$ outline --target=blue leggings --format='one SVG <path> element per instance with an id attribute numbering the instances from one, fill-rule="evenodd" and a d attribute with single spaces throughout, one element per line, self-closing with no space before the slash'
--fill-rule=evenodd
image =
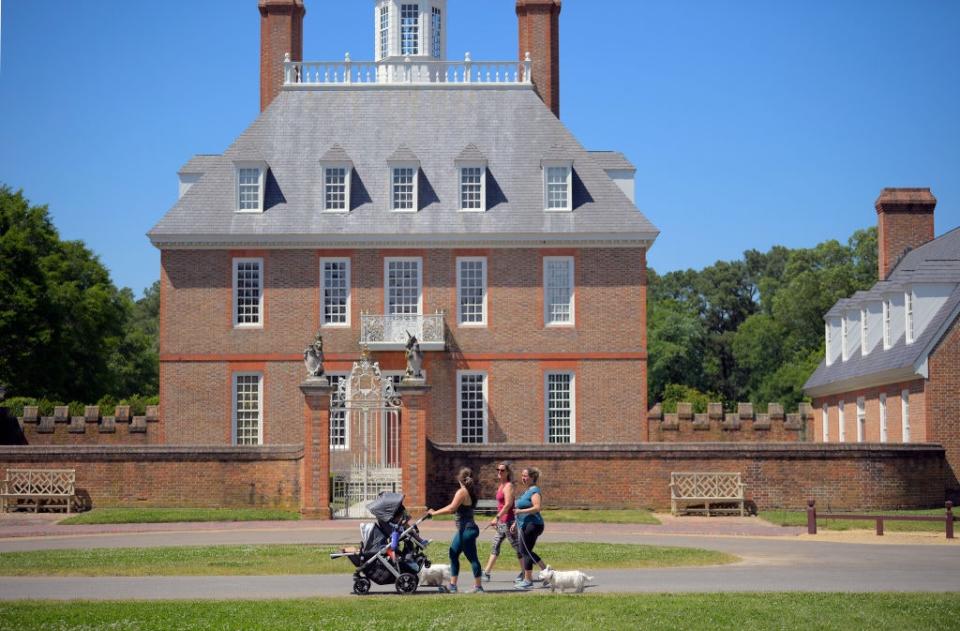
<path id="1" fill-rule="evenodd" d="M 474 578 L 479 578 L 481 575 L 481 565 L 478 558 L 476 543 L 479 536 L 479 528 L 475 523 L 471 523 L 462 529 L 458 529 L 451 542 L 449 550 L 449 554 L 451 570 L 451 576 L 458 576 L 460 570 L 459 557 L 462 552 L 470 563 Z"/>

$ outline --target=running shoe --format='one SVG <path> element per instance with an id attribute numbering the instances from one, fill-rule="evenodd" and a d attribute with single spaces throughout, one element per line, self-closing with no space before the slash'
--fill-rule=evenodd
<path id="1" fill-rule="evenodd" d="M 485 591 L 482 586 L 475 586 L 469 593 L 475 594 L 478 593 L 485 593 Z"/>
<path id="2" fill-rule="evenodd" d="M 524 581 L 519 582 L 514 585 L 514 589 L 518 590 L 527 591 L 534 587 L 533 582 L 524 580 Z"/>
<path id="3" fill-rule="evenodd" d="M 447 592 L 450 593 L 457 593 L 457 585 L 455 584 L 451 584 L 447 586 Z"/>

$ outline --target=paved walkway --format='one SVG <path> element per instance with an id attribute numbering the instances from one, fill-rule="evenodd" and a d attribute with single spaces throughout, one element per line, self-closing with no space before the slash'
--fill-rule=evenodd
<path id="1" fill-rule="evenodd" d="M 941 545 L 902 545 L 890 538 L 885 545 L 831 541 L 798 535 L 800 530 L 768 526 L 754 518 L 695 518 L 665 519 L 663 526 L 583 524 L 549 524 L 543 540 L 641 543 L 706 548 L 738 555 L 743 561 L 725 566 L 639 570 L 595 570 L 589 592 L 714 592 L 819 591 L 865 592 L 876 591 L 960 591 L 960 542 L 936 541 Z M 110 526 L 70 527 L 65 536 L 61 527 L 32 517 L 17 525 L 0 518 L 0 552 L 13 550 L 248 543 L 355 543 L 359 536 L 357 522 L 300 522 Z M 315 576 L 219 577 L 126 577 L 122 578 L 54 577 L 0 577 L 0 599 L 235 599 L 288 598 L 348 595 L 352 584 L 349 574 Z M 510 566 L 501 565 L 488 592 L 512 591 Z M 429 537 L 448 538 L 454 526 L 448 522 L 425 523 L 424 533 Z M 442 544 L 430 552 L 434 559 L 444 558 L 446 551 Z M 376 592 L 393 593 L 392 586 L 374 586 Z"/>

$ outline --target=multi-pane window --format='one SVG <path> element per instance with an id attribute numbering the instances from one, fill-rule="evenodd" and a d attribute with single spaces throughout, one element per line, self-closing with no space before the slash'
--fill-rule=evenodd
<path id="1" fill-rule="evenodd" d="M 861 322 L 861 353 L 864 355 L 868 354 L 868 336 L 869 332 L 868 317 L 869 313 L 867 308 L 862 308 L 860 312 Z"/>
<path id="2" fill-rule="evenodd" d="M 884 392 L 879 395 L 880 419 L 880 441 L 884 443 L 888 442 L 888 432 L 887 409 L 887 396 Z"/>
<path id="3" fill-rule="evenodd" d="M 829 322 L 825 324 L 825 361 L 828 366 L 832 364 L 831 347 L 832 338 L 831 329 Z"/>
<path id="4" fill-rule="evenodd" d="M 904 296 L 905 304 L 905 318 L 906 342 L 909 344 L 914 341 L 914 320 L 912 291 L 906 291 Z"/>
<path id="5" fill-rule="evenodd" d="M 342 167 L 328 167 L 324 169 L 324 210 L 347 210 L 347 169 Z"/>
<path id="6" fill-rule="evenodd" d="M 846 362 L 849 356 L 848 345 L 848 319 L 845 313 L 841 319 L 841 338 L 842 360 Z"/>
<path id="7" fill-rule="evenodd" d="M 419 55 L 419 4 L 401 4 L 401 55 Z"/>
<path id="8" fill-rule="evenodd" d="M 864 442 L 865 438 L 865 423 L 866 419 L 865 410 L 865 401 L 864 397 L 858 397 L 857 402 L 857 407 L 856 411 L 857 415 L 857 442 Z"/>
<path id="9" fill-rule="evenodd" d="M 573 300 L 574 296 L 573 272 L 574 262 L 573 257 L 544 257 L 544 288 L 545 298 L 544 302 L 545 318 L 545 325 L 564 325 L 573 324 L 574 320 Z"/>
<path id="10" fill-rule="evenodd" d="M 386 259 L 386 299 L 388 315 L 420 314 L 421 276 L 420 259 Z"/>
<path id="11" fill-rule="evenodd" d="M 888 298 L 883 301 L 883 344 L 885 350 L 890 348 L 891 344 L 892 304 Z"/>
<path id="12" fill-rule="evenodd" d="M 395 210 L 415 210 L 415 183 L 416 169 L 411 167 L 397 167 L 392 169 L 392 208 Z"/>
<path id="13" fill-rule="evenodd" d="M 234 444 L 239 445 L 257 445 L 262 443 L 262 406 L 261 383 L 262 376 L 258 374 L 234 374 Z"/>
<path id="14" fill-rule="evenodd" d="M 339 392 L 339 387 L 342 381 L 346 380 L 348 375 L 343 373 L 334 374 L 326 373 L 332 388 L 332 395 L 330 417 L 330 434 L 329 447 L 333 450 L 343 450 L 348 448 L 349 442 L 348 428 L 346 423 L 347 413 L 344 407 L 345 403 L 341 398 Z"/>
<path id="15" fill-rule="evenodd" d="M 483 189 L 483 167 L 462 167 L 460 170 L 460 188 L 461 210 L 484 210 Z"/>
<path id="16" fill-rule="evenodd" d="M 487 440 L 485 434 L 486 424 L 486 374 L 477 372 L 458 372 L 458 443 L 483 443 Z"/>
<path id="17" fill-rule="evenodd" d="M 432 51 L 432 56 L 437 59 L 441 58 L 442 50 L 441 27 L 442 29 L 441 10 L 438 8 L 433 6 L 431 15 Z"/>
<path id="18" fill-rule="evenodd" d="M 322 326 L 340 325 L 349 326 L 350 322 L 349 302 L 350 298 L 350 259 L 323 259 L 321 263 L 321 289 L 322 303 L 321 308 Z"/>
<path id="19" fill-rule="evenodd" d="M 482 325 L 486 323 L 486 316 L 485 312 L 487 283 L 486 278 L 486 258 L 457 258 L 458 320 L 460 325 Z"/>
<path id="20" fill-rule="evenodd" d="M 380 58 L 388 57 L 389 53 L 389 5 L 385 5 L 380 8 L 379 32 L 380 54 Z"/>
<path id="21" fill-rule="evenodd" d="M 546 435 L 549 443 L 569 443 L 574 442 L 573 374 L 569 373 L 546 373 Z"/>
<path id="22" fill-rule="evenodd" d="M 261 173 L 259 168 L 239 168 L 237 173 L 238 181 L 238 207 L 240 211 L 261 211 L 261 200 L 260 187 Z"/>
<path id="23" fill-rule="evenodd" d="M 570 168 L 555 166 L 546 168 L 546 208 L 549 210 L 570 210 L 570 205 L 569 186 Z"/>
<path id="24" fill-rule="evenodd" d="M 844 443 L 846 438 L 845 417 L 845 401 L 840 400 L 838 404 L 838 416 L 839 428 L 838 426 L 839 442 Z"/>
<path id="25" fill-rule="evenodd" d="M 825 402 L 822 407 L 822 430 L 823 442 L 829 442 L 830 433 L 829 432 L 829 405 Z"/>
<path id="26" fill-rule="evenodd" d="M 253 327 L 260 326 L 262 321 L 262 300 L 263 296 L 262 283 L 262 259 L 234 259 L 233 267 L 234 325 L 240 327 Z"/>
<path id="27" fill-rule="evenodd" d="M 910 442 L 910 413 L 909 390 L 903 390 L 901 393 L 901 408 L 902 430 L 902 442 L 906 443 Z"/>

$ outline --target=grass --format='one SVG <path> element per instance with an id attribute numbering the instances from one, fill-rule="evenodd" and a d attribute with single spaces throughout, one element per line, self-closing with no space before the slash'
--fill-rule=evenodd
<path id="1" fill-rule="evenodd" d="M 658 525 L 661 523 L 650 510 L 639 509 L 607 510 L 559 509 L 549 509 L 541 512 L 546 523 L 598 523 L 621 524 L 637 524 Z M 493 516 L 477 515 L 477 522 L 482 525 L 488 522 Z M 451 521 L 455 518 L 451 515 L 443 515 L 433 518 L 438 521 Z"/>
<path id="2" fill-rule="evenodd" d="M 0 554 L 0 576 L 148 576 L 350 574 L 354 569 L 348 559 L 330 559 L 329 554 L 340 547 L 330 545 L 236 545 L 230 546 L 135 548 L 110 548 L 47 550 Z M 589 568 L 648 568 L 714 565 L 735 562 L 737 557 L 709 550 L 625 544 L 562 543 L 544 543 L 537 546 L 537 551 L 549 562 L 558 566 Z M 428 548 L 429 556 L 439 562 L 447 556 L 447 543 L 437 541 Z M 482 543 L 477 549 L 483 563 L 489 554 L 489 543 Z M 502 566 L 514 569 L 515 561 Z"/>
<path id="3" fill-rule="evenodd" d="M 945 629 L 960 606 L 960 594 L 867 594 L 767 593 L 761 594 L 622 595 L 555 595 L 543 594 L 459 596 L 426 595 L 409 597 L 389 596 L 291 600 L 188 602 L 184 601 L 134 602 L 17 602 L 0 604 L 0 629 L 76 631 L 95 629 L 161 631 L 223 629 L 265 630 L 278 629 L 353 629 L 430 630 L 491 628 L 512 629 L 616 630 L 641 628 L 647 631 L 686 629 L 749 629 L 753 630 L 814 629 L 828 631 L 853 629 L 925 631 Z"/>
<path id="4" fill-rule="evenodd" d="M 899 532 L 945 532 L 945 521 L 932 522 L 889 521 L 884 520 L 884 531 Z M 807 516 L 805 511 L 779 511 L 761 511 L 759 517 L 767 521 L 782 526 L 807 526 Z M 819 529 L 843 531 L 848 530 L 875 530 L 875 521 L 825 519 L 818 516 L 817 523 Z M 936 509 L 876 511 L 838 511 L 838 512 L 877 515 L 916 515 L 944 517 L 946 511 L 942 508 Z"/>
<path id="5" fill-rule="evenodd" d="M 300 520 L 299 512 L 274 509 L 216 509 L 194 508 L 99 508 L 70 517 L 58 523 L 65 525 L 101 524 L 148 523 L 235 521 L 294 520 Z"/>

